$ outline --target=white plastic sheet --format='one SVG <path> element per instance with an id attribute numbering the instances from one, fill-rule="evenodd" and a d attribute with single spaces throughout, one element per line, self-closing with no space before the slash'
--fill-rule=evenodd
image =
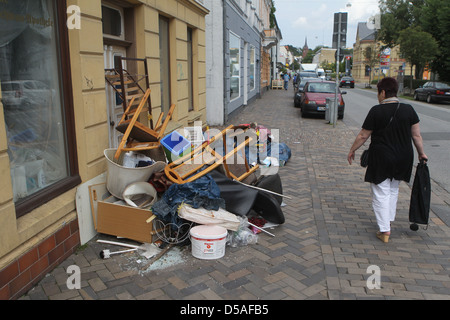
<path id="1" fill-rule="evenodd" d="M 206 225 L 216 225 L 221 226 L 229 230 L 233 231 L 237 231 L 239 228 L 240 222 L 236 215 L 225 210 L 220 208 L 219 210 L 215 211 L 202 208 L 195 209 L 188 205 L 182 204 L 179 209 L 178 212 L 179 217 L 186 220 L 199 224 Z"/>

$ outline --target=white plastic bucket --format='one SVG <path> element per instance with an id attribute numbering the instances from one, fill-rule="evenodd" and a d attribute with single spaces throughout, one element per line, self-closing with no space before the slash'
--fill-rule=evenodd
<path id="1" fill-rule="evenodd" d="M 192 255 L 196 258 L 204 260 L 213 260 L 222 258 L 225 254 L 225 250 L 228 232 L 225 228 L 219 226 L 211 225 L 201 225 L 195 227 L 190 230 L 191 241 L 192 251 Z"/>
<path id="2" fill-rule="evenodd" d="M 107 160 L 107 177 L 106 186 L 109 192 L 115 197 L 123 200 L 123 193 L 127 186 L 133 183 L 140 182 L 147 182 L 153 173 L 162 171 L 166 165 L 164 162 L 157 162 L 151 166 L 139 168 L 130 168 L 120 165 L 114 161 L 114 156 L 117 150 L 118 149 L 105 149 L 104 154 Z M 122 155 L 118 162 L 121 163 Z"/>

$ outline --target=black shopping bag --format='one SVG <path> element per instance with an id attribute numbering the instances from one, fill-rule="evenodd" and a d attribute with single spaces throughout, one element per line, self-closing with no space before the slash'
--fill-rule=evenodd
<path id="1" fill-rule="evenodd" d="M 421 224 L 428 225 L 429 217 L 430 204 L 431 194 L 431 187 L 429 171 L 426 161 L 422 160 L 417 166 L 416 172 L 411 195 L 409 215 L 409 220 L 412 224 L 410 228 L 416 232 L 418 228 L 417 224 Z"/>

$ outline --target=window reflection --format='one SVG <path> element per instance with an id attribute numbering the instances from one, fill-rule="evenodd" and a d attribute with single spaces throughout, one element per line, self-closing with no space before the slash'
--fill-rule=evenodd
<path id="1" fill-rule="evenodd" d="M 230 32 L 230 100 L 234 100 L 240 96 L 240 38 Z"/>
<path id="2" fill-rule="evenodd" d="M 0 2 L 0 64 L 1 102 L 4 112 L 14 198 L 17 203 L 69 176 L 69 164 L 62 98 L 60 61 L 58 52 L 59 44 L 56 27 L 55 2 L 50 0 L 18 0 L 14 1 Z"/>

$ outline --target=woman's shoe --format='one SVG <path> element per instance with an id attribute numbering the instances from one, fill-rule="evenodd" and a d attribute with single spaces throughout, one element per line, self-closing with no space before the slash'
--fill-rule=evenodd
<path id="1" fill-rule="evenodd" d="M 385 243 L 388 243 L 390 235 L 390 234 L 379 232 L 377 232 L 377 238 L 378 238 Z"/>

